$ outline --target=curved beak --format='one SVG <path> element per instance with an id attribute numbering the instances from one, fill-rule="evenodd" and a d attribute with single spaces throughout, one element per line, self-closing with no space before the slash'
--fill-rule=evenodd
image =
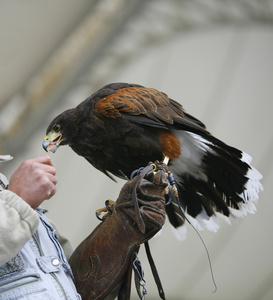
<path id="1" fill-rule="evenodd" d="M 42 145 L 44 150 L 47 152 L 49 151 L 47 149 L 50 143 L 51 142 L 47 140 L 47 138 L 48 140 L 47 135 L 43 141 Z"/>
<path id="2" fill-rule="evenodd" d="M 50 151 L 53 153 L 55 153 L 60 145 L 62 140 L 62 134 L 61 134 L 58 132 L 49 132 L 45 137 L 42 144 L 44 150 L 47 151 L 49 150 Z"/>

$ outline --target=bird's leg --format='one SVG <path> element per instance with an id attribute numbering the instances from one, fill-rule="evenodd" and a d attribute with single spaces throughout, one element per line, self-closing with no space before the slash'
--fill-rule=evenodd
<path id="1" fill-rule="evenodd" d="M 99 220 L 104 221 L 105 218 L 107 214 L 108 213 L 112 213 L 112 206 L 116 205 L 115 204 L 115 201 L 111 200 L 106 200 L 105 203 L 105 207 L 96 210 L 96 216 Z M 106 213 L 106 214 L 101 217 L 102 212 L 103 213 Z"/>
<path id="2" fill-rule="evenodd" d="M 166 165 L 167 167 L 169 162 L 169 157 L 165 155 L 164 154 L 164 158 L 162 163 Z M 169 193 L 169 187 L 168 185 L 165 189 L 165 194 L 168 195 Z M 166 173 L 167 178 L 168 177 L 168 173 Z"/>
<path id="3" fill-rule="evenodd" d="M 169 161 L 169 157 L 167 156 L 165 156 L 163 162 L 167 167 Z"/>

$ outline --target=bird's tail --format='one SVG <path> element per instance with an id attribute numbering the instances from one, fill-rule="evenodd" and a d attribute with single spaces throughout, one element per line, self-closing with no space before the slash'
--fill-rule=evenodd
<path id="1" fill-rule="evenodd" d="M 205 228 L 215 232 L 219 228 L 217 216 L 221 215 L 229 222 L 229 216 L 242 217 L 250 213 L 255 213 L 256 209 L 255 203 L 258 199 L 258 194 L 263 188 L 260 182 L 262 175 L 250 165 L 251 157 L 245 153 L 235 148 L 229 146 L 214 137 L 210 135 L 200 135 L 185 131 L 178 131 L 173 133 L 179 138 L 181 146 L 181 154 L 179 158 L 170 162 L 170 169 L 173 173 L 178 187 L 180 204 L 183 209 L 186 216 L 193 226 L 201 230 Z M 185 231 L 184 223 L 185 218 L 174 198 L 171 203 L 165 207 L 170 221 L 173 226 L 184 235 Z"/>

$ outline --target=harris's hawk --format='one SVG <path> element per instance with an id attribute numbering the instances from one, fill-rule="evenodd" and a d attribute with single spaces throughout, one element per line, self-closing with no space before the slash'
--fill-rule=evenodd
<path id="1" fill-rule="evenodd" d="M 215 231 L 218 227 L 215 216 L 219 213 L 227 217 L 231 215 L 240 216 L 255 212 L 254 202 L 258 199 L 258 193 L 263 188 L 259 181 L 262 177 L 260 173 L 250 166 L 251 157 L 239 150 L 224 143 L 210 134 L 203 123 L 187 113 L 180 104 L 170 98 L 164 93 L 152 88 L 146 88 L 136 84 L 114 83 L 107 85 L 100 89 L 74 108 L 66 110 L 58 116 L 49 124 L 43 144 L 44 149 L 55 152 L 60 145 L 69 145 L 78 155 L 82 156 L 96 168 L 111 177 L 110 173 L 121 178 L 128 179 L 133 171 L 146 165 L 151 161 L 162 161 L 166 155 L 169 159 L 169 169 L 173 172 L 178 188 L 180 203 L 191 223 L 200 229 L 204 227 Z M 185 219 L 176 202 L 172 201 L 165 209 L 172 225 L 177 228 L 184 224 Z"/>

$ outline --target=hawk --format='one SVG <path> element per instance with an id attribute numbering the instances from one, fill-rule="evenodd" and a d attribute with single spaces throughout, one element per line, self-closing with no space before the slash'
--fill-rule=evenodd
<path id="1" fill-rule="evenodd" d="M 82 156 L 93 166 L 113 179 L 111 174 L 124 179 L 128 179 L 133 171 L 146 165 L 151 161 L 161 161 L 167 156 L 169 160 L 169 169 L 173 173 L 177 183 L 180 204 L 189 220 L 199 229 L 206 228 L 216 231 L 219 227 L 216 221 L 218 213 L 224 216 L 241 216 L 255 212 L 255 203 L 258 199 L 258 194 L 262 187 L 260 181 L 262 177 L 260 173 L 250 165 L 251 157 L 247 154 L 221 141 L 208 132 L 204 124 L 186 112 L 179 103 L 171 99 L 164 93 L 152 88 L 147 88 L 137 84 L 119 83 L 113 83 L 104 86 L 74 108 L 66 110 L 55 118 L 48 126 L 43 144 L 44 149 L 55 152 L 60 145 L 69 145 L 78 155 Z M 166 206 L 166 211 L 171 224 L 176 228 L 181 228 L 185 221 L 185 215 L 180 211 L 177 202 L 173 201 Z"/>

